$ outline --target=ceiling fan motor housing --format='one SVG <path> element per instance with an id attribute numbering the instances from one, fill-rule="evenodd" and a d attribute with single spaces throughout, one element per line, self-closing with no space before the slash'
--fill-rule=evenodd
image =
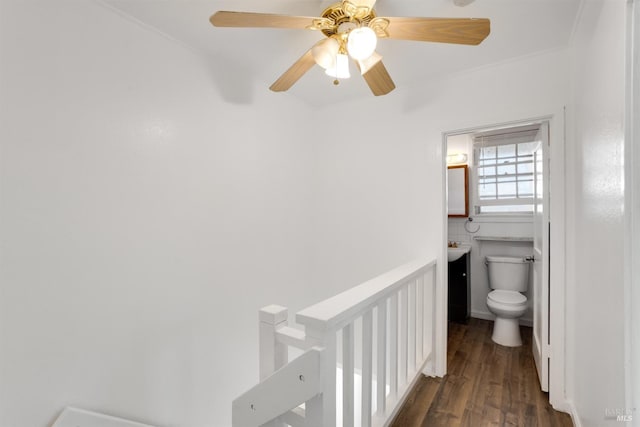
<path id="1" fill-rule="evenodd" d="M 361 26 L 368 26 L 371 21 L 376 17 L 375 11 L 369 8 L 369 12 L 363 17 L 357 18 L 348 15 L 345 11 L 342 3 L 337 3 L 330 6 L 322 12 L 322 17 L 333 21 L 334 25 L 328 28 L 321 29 L 327 38 L 339 34 L 346 33 L 352 29 Z"/>

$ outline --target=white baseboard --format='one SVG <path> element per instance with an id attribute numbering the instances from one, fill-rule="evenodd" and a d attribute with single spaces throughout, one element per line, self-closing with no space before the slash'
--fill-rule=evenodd
<path id="1" fill-rule="evenodd" d="M 494 321 L 496 316 L 489 312 L 475 311 L 471 311 L 471 317 L 485 320 Z M 532 319 L 522 318 L 520 319 L 519 320 L 519 324 L 523 326 L 532 327 L 533 323 Z"/>

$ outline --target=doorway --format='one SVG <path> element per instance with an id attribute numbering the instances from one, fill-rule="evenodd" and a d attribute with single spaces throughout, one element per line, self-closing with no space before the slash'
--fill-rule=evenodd
<path id="1" fill-rule="evenodd" d="M 443 133 L 443 151 L 451 165 L 465 163 L 469 170 L 468 191 L 468 215 L 462 218 L 451 218 L 446 211 L 444 217 L 446 245 L 467 244 L 471 246 L 470 281 L 470 317 L 489 320 L 494 318 L 485 305 L 489 289 L 486 268 L 483 261 L 487 255 L 499 254 L 530 257 L 532 264 L 530 270 L 529 289 L 525 294 L 531 302 L 520 324 L 533 327 L 532 347 L 542 391 L 549 391 L 549 402 L 557 409 L 565 410 L 564 383 L 564 354 L 562 349 L 553 360 L 549 359 L 550 349 L 553 344 L 564 346 L 564 319 L 551 313 L 564 313 L 564 305 L 564 235 L 563 180 L 562 172 L 564 137 L 564 114 L 535 119 L 452 131 Z M 557 218 L 559 225 L 552 235 L 549 217 Z M 549 161 L 550 156 L 556 158 L 555 169 Z M 449 197 L 445 190 L 445 211 Z M 549 253 L 554 252 L 560 255 L 551 259 Z M 533 152 L 537 140 L 540 151 Z M 491 165 L 493 173 L 486 173 Z"/>

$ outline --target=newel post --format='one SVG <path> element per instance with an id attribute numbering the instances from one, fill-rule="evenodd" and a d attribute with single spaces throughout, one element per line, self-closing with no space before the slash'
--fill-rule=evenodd
<path id="1" fill-rule="evenodd" d="M 288 349 L 286 345 L 278 342 L 276 336 L 276 330 L 287 325 L 288 313 L 288 308 L 276 305 L 270 305 L 259 310 L 259 373 L 260 381 L 262 381 L 287 363 L 288 359 Z"/>

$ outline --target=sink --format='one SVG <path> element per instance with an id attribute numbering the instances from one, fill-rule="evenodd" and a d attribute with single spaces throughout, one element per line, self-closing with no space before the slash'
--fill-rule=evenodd
<path id="1" fill-rule="evenodd" d="M 457 260 L 465 254 L 471 251 L 471 244 L 467 244 L 461 243 L 456 248 L 448 247 L 448 262 L 452 262 Z"/>

